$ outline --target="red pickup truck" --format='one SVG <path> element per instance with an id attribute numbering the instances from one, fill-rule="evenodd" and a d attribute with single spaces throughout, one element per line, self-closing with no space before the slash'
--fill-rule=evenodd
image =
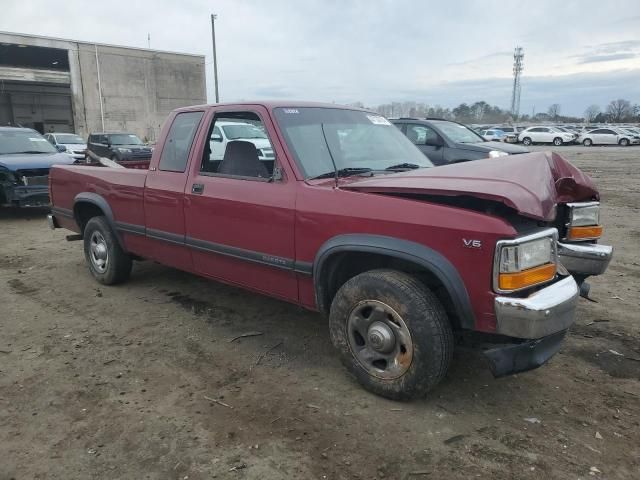
<path id="1" fill-rule="evenodd" d="M 369 390 L 392 399 L 405 399 L 425 394 L 443 378 L 449 366 L 455 344 L 472 345 L 482 350 L 495 376 L 533 369 L 547 361 L 559 348 L 573 319 L 584 278 L 604 272 L 612 255 L 612 247 L 600 245 L 599 195 L 590 179 L 560 156 L 550 153 L 532 153 L 432 168 L 430 161 L 394 126 L 374 112 L 333 105 L 265 102 L 198 106 L 175 110 L 167 120 L 147 171 L 86 166 L 54 166 L 50 173 L 51 227 L 74 230 L 84 242 L 84 251 L 92 276 L 105 285 L 127 280 L 134 260 L 150 260 L 278 298 L 327 314 L 331 339 L 347 369 Z"/>

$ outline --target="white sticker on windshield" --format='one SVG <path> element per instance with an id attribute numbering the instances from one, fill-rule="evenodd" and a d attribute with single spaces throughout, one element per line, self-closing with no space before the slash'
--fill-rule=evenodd
<path id="1" fill-rule="evenodd" d="M 286 114 L 299 114 L 299 110 L 298 109 L 290 108 L 284 108 L 283 111 Z"/>
<path id="2" fill-rule="evenodd" d="M 43 142 L 47 142 L 47 140 L 43 138 L 39 138 L 29 137 L 29 140 L 32 141 Z"/>
<path id="3" fill-rule="evenodd" d="M 373 124 L 378 125 L 386 125 L 390 126 L 391 125 L 389 121 L 385 118 L 381 116 L 373 115 L 367 115 L 367 117 Z"/>

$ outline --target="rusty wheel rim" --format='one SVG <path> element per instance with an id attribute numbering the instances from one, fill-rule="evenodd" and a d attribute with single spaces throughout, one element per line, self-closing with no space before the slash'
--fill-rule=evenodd
<path id="1" fill-rule="evenodd" d="M 401 316 L 390 306 L 377 300 L 365 300 L 358 303 L 353 309 L 349 315 L 347 323 L 347 335 L 350 349 L 357 362 L 372 376 L 383 379 L 393 379 L 401 377 L 410 368 L 413 352 L 413 345 L 410 332 Z"/>

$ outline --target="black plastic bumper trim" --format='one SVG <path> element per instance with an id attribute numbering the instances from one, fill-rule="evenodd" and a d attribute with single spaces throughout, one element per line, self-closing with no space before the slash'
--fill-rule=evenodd
<path id="1" fill-rule="evenodd" d="M 560 350 L 567 331 L 566 330 L 538 339 L 525 341 L 521 343 L 508 344 L 486 350 L 483 352 L 485 357 L 488 361 L 493 375 L 497 378 L 516 373 L 523 372 L 537 368 L 544 364 Z"/>

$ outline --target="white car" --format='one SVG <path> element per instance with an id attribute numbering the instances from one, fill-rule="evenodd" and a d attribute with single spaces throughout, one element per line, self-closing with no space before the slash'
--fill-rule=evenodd
<path id="1" fill-rule="evenodd" d="M 533 143 L 551 143 L 556 146 L 560 146 L 566 143 L 572 142 L 575 138 L 573 134 L 561 131 L 553 127 L 541 126 L 534 126 L 521 131 L 518 137 L 518 140 L 527 146 Z"/>
<path id="2" fill-rule="evenodd" d="M 238 122 L 216 121 L 210 140 L 211 160 L 222 160 L 224 156 L 228 142 L 237 140 L 246 141 L 253 143 L 257 150 L 260 161 L 273 161 L 275 158 L 272 146 L 265 132 L 256 126 L 249 123 Z"/>
<path id="3" fill-rule="evenodd" d="M 48 133 L 43 136 L 54 146 L 55 146 L 58 151 L 69 154 L 76 159 L 85 159 L 86 155 L 87 145 L 84 139 L 83 139 L 78 135 L 71 133 Z"/>
<path id="4" fill-rule="evenodd" d="M 505 136 L 504 132 L 502 130 L 494 129 L 490 129 L 488 130 L 481 130 L 479 133 L 485 140 L 490 141 L 502 141 L 504 136 Z"/>
<path id="5" fill-rule="evenodd" d="M 585 146 L 598 145 L 613 145 L 628 146 L 632 144 L 639 144 L 640 140 L 631 134 L 615 128 L 597 128 L 579 136 L 577 141 Z"/>

